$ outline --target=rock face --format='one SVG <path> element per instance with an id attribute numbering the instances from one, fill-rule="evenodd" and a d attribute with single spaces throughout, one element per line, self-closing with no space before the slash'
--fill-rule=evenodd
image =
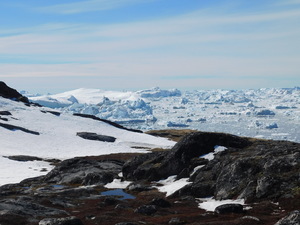
<path id="1" fill-rule="evenodd" d="M 151 181 L 163 179 L 176 174 L 178 178 L 185 177 L 189 177 L 194 168 L 199 165 L 203 165 L 190 178 L 191 184 L 186 186 L 178 191 L 174 195 L 178 196 L 189 195 L 196 197 L 206 197 L 213 196 L 217 199 L 243 198 L 250 202 L 260 199 L 274 199 L 283 198 L 299 194 L 300 144 L 286 141 L 271 141 L 238 137 L 233 135 L 220 133 L 209 133 L 197 132 L 188 135 L 175 145 L 172 150 L 165 152 L 153 153 L 139 156 L 125 163 L 123 170 L 124 178 L 132 180 L 146 180 Z M 214 160 L 210 160 L 199 159 L 199 156 L 212 152 L 216 145 L 227 147 L 227 150 L 216 154 Z"/>
<path id="2" fill-rule="evenodd" d="M 14 89 L 11 88 L 7 86 L 4 82 L 0 81 L 0 96 L 5 98 L 9 98 L 10 99 L 20 101 L 25 103 L 29 103 L 29 100 Z"/>
<path id="3" fill-rule="evenodd" d="M 171 151 L 160 153 L 155 153 L 139 156 L 128 162 L 124 165 L 123 170 L 124 177 L 128 179 L 137 180 L 146 179 L 150 181 L 163 179 L 172 175 L 176 175 L 184 173 L 188 173 L 194 168 L 189 168 L 192 159 L 208 153 L 213 152 L 216 145 L 229 147 L 242 148 L 252 144 L 248 139 L 228 134 L 220 133 L 196 132 L 188 135 L 175 145 Z"/>
<path id="4" fill-rule="evenodd" d="M 61 184 L 70 184 L 93 185 L 97 184 L 100 185 L 104 185 L 110 182 L 115 178 L 117 178 L 123 164 L 121 161 L 110 160 L 104 161 L 98 161 L 79 158 L 72 158 L 74 159 L 65 160 L 44 177 L 44 181 L 48 183 Z"/>

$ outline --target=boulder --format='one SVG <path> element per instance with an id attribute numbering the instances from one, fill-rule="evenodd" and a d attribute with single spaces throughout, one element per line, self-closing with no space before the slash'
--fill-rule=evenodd
<path id="1" fill-rule="evenodd" d="M 215 213 L 221 214 L 236 213 L 243 213 L 243 205 L 239 204 L 224 204 L 222 205 L 221 205 L 217 207 L 216 206 Z"/>
<path id="2" fill-rule="evenodd" d="M 82 158 L 72 158 L 74 159 L 69 159 L 62 162 L 44 177 L 44 181 L 48 183 L 63 184 L 70 184 L 93 185 L 104 185 L 108 183 L 113 181 L 113 179 L 118 178 L 118 174 L 120 173 L 123 163 L 122 161 L 110 160 L 100 161 Z"/>
<path id="3" fill-rule="evenodd" d="M 91 140 L 106 142 L 115 142 L 116 138 L 111 136 L 102 135 L 94 133 L 86 132 L 77 132 L 77 134 L 76 135 L 84 139 Z"/>

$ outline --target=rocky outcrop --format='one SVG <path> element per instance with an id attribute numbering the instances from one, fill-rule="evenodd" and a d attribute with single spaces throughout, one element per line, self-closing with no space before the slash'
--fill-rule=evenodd
<path id="1" fill-rule="evenodd" d="M 69 184 L 92 185 L 104 185 L 114 180 L 113 179 L 118 177 L 118 172 L 119 174 L 121 169 L 124 162 L 114 160 L 100 161 L 86 159 L 80 158 L 74 158 L 72 159 L 66 160 L 57 166 L 50 172 L 44 177 L 44 182 L 58 184 Z"/>
<path id="2" fill-rule="evenodd" d="M 47 207 L 44 206 L 35 202 L 34 202 L 32 198 L 20 197 L 17 199 L 4 199 L 0 201 L 0 207 L 1 217 L 3 216 L 7 217 L 14 216 L 20 217 L 20 221 L 23 218 L 32 218 L 33 220 L 40 217 L 46 217 L 68 215 L 65 211 L 53 208 Z"/>
<path id="3" fill-rule="evenodd" d="M 197 132 L 188 135 L 185 137 L 169 151 L 153 153 L 145 155 L 138 156 L 125 163 L 123 170 L 124 178 L 132 180 L 146 180 L 151 181 L 163 179 L 176 174 L 178 178 L 185 177 L 190 177 L 191 184 L 186 186 L 175 193 L 174 196 L 190 195 L 196 197 L 206 197 L 213 196 L 217 199 L 240 198 L 246 199 L 249 203 L 261 199 L 273 199 L 284 198 L 294 196 L 299 194 L 300 147 L 300 143 L 295 143 L 284 141 L 271 141 L 239 137 L 230 134 Z M 227 150 L 216 154 L 214 159 L 210 161 L 198 157 L 202 155 L 213 152 L 215 145 L 227 147 Z M 203 166 L 190 176 L 190 175 L 194 168 L 199 165 Z"/>
<path id="4" fill-rule="evenodd" d="M 19 130 L 24 132 L 27 133 L 35 135 L 39 135 L 39 132 L 34 131 L 21 127 L 9 124 L 1 123 L 0 122 L 0 127 L 6 128 L 7 129 L 13 131 Z"/>
<path id="5" fill-rule="evenodd" d="M 91 140 L 106 142 L 115 142 L 116 138 L 111 136 L 96 134 L 98 133 L 84 132 L 77 132 L 77 134 L 76 135 L 84 139 Z"/>
<path id="6" fill-rule="evenodd" d="M 229 134 L 219 133 L 199 132 L 195 132 L 186 136 L 169 151 L 167 152 L 162 152 L 139 156 L 126 163 L 123 168 L 123 173 L 125 178 L 133 180 L 138 180 L 145 179 L 150 181 L 163 179 L 172 175 L 189 174 L 193 168 L 190 168 L 191 160 L 200 156 L 214 151 L 216 145 L 229 147 L 242 148 L 249 146 L 251 143 L 248 139 Z"/>
<path id="7" fill-rule="evenodd" d="M 2 81 L 0 81 L 0 96 L 6 98 L 30 104 L 28 98 L 22 95 L 14 89 L 13 89 L 9 87 Z"/>
<path id="8" fill-rule="evenodd" d="M 83 114 L 77 113 L 72 114 L 75 116 L 84 117 L 82 118 L 87 118 L 103 122 L 107 123 L 115 127 L 126 130 L 133 132 L 139 133 L 143 133 L 142 131 L 134 129 L 130 129 L 113 122 L 108 120 L 102 119 L 93 115 Z"/>

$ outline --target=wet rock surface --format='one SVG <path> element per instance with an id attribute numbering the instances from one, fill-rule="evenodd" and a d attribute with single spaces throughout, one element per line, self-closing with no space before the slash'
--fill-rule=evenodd
<path id="1" fill-rule="evenodd" d="M 80 157 L 66 160 L 61 162 L 50 172 L 44 176 L 27 179 L 17 184 L 9 184 L 0 187 L 0 225 L 24 224 L 28 225 L 49 224 L 83 224 L 87 225 L 102 224 L 112 225 L 119 224 L 223 224 L 252 224 L 299 224 L 299 211 L 294 211 L 300 208 L 299 158 L 300 144 L 282 141 L 271 141 L 238 137 L 229 134 L 196 132 L 185 136 L 172 150 L 155 152 L 148 154 L 117 154 L 104 156 Z M 165 178 L 176 174 L 178 178 L 187 177 L 191 183 L 166 198 L 165 193 L 161 193 L 153 186 L 156 180 Z M 246 206 L 236 204 L 222 205 L 216 208 L 215 212 L 208 212 L 198 207 L 199 201 L 198 197 L 207 197 L 213 195 L 215 199 L 242 198 L 246 199 Z M 135 197 L 131 199 L 122 199 L 117 196 L 101 195 L 109 189 L 103 186 L 115 179 L 135 181 L 123 191 Z M 213 151 L 215 145 L 226 146 L 227 150 L 215 154 L 212 160 L 203 159 L 198 157 Z M 124 176 L 119 177 L 122 170 Z M 197 166 L 198 170 L 194 171 Z"/>

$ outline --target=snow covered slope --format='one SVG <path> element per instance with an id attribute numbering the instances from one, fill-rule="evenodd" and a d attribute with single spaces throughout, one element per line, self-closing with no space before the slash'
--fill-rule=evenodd
<path id="1" fill-rule="evenodd" d="M 64 113 L 58 114 L 53 114 L 53 110 L 43 107 L 27 106 L 23 103 L 14 101 L 0 97 L 0 112 L 2 112 L 0 119 L 0 138 L 1 142 L 0 151 L 0 185 L 5 183 L 16 182 L 27 177 L 30 177 L 46 173 L 40 171 L 41 167 L 49 169 L 49 165 L 40 161 L 28 162 L 22 162 L 12 161 L 4 157 L 16 155 L 26 155 L 47 158 L 65 159 L 80 156 L 100 155 L 125 152 L 146 152 L 146 149 L 157 147 L 167 148 L 173 146 L 174 142 L 141 133 L 132 132 L 112 126 L 104 122 L 98 121 L 92 119 L 79 117 Z M 77 136 L 77 132 L 90 132 L 102 135 L 111 136 L 116 138 L 116 142 L 106 142 L 87 140 Z M 143 150 L 135 148 L 136 146 L 145 148 Z"/>
<path id="2" fill-rule="evenodd" d="M 251 90 L 197 90 L 184 92 L 176 89 L 170 90 L 163 90 L 156 88 L 134 92 L 117 92 L 105 91 L 94 89 L 79 89 L 61 94 L 36 97 L 29 98 L 35 102 L 64 111 L 85 113 L 98 116 L 98 117 L 111 120 L 132 128 L 144 130 L 173 128 L 177 129 L 182 127 L 204 131 L 212 131 L 232 133 L 238 135 L 271 139 L 287 140 L 300 142 L 300 136 L 299 132 L 300 126 L 300 87 L 294 88 L 274 88 Z"/>

